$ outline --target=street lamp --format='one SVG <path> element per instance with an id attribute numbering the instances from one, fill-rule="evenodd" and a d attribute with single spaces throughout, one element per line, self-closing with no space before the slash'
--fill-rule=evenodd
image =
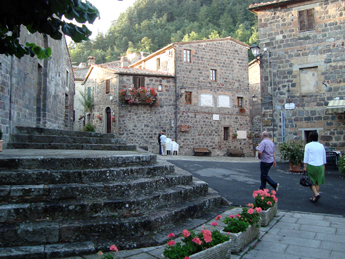
<path id="1" fill-rule="evenodd" d="M 260 54 L 260 48 L 255 42 L 250 48 L 252 52 L 252 53 L 256 59 Z"/>

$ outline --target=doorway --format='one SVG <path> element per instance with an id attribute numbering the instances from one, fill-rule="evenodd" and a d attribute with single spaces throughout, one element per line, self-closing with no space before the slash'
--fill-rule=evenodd
<path id="1" fill-rule="evenodd" d="M 306 144 L 312 141 L 309 140 L 309 137 L 310 133 L 315 132 L 317 132 L 317 130 L 305 130 L 304 133 L 305 144 Z"/>
<path id="2" fill-rule="evenodd" d="M 107 120 L 106 121 L 106 125 L 107 133 L 111 133 L 111 110 L 108 106 L 106 109 L 106 116 Z"/>

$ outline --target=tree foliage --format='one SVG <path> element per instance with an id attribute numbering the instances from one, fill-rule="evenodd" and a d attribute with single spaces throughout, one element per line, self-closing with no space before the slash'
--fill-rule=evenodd
<path id="1" fill-rule="evenodd" d="M 31 33 L 41 33 L 45 35 L 49 35 L 52 39 L 60 40 L 63 34 L 70 36 L 76 42 L 80 42 L 87 39 L 91 35 L 91 31 L 82 23 L 88 22 L 92 24 L 99 15 L 97 8 L 87 1 L 83 2 L 79 0 L 37 0 L 33 1 L 23 0 L 17 0 L 13 1 L 2 1 L 0 12 L 0 54 L 10 55 L 14 55 L 19 58 L 25 55 L 37 56 L 39 58 L 48 58 L 51 53 L 50 48 L 44 48 L 33 43 L 26 43 L 25 46 L 19 42 L 21 27 L 22 25 Z M 76 25 L 62 18 L 72 21 L 73 19 L 82 25 Z"/>
<path id="2" fill-rule="evenodd" d="M 109 62 L 116 60 L 122 55 L 124 55 L 129 48 L 133 48 L 137 51 L 155 51 L 173 42 L 185 41 L 203 39 L 212 39 L 230 36 L 249 44 L 256 41 L 258 36 L 257 29 L 257 16 L 247 10 L 250 4 L 261 2 L 267 2 L 268 0 L 171 0 L 137 0 L 134 5 L 125 12 L 120 15 L 117 21 L 104 35 L 100 34 L 93 40 L 77 44 L 70 45 L 70 52 L 72 60 L 78 62 L 85 62 L 88 56 L 92 55 L 96 56 L 97 51 L 101 51 L 106 53 L 105 58 L 100 60 L 96 59 L 97 63 Z"/>

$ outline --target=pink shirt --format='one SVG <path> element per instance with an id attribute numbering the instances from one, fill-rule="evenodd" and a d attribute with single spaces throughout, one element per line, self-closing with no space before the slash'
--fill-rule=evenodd
<path id="1" fill-rule="evenodd" d="M 262 153 L 260 160 L 262 162 L 269 163 L 273 163 L 274 161 L 275 145 L 272 141 L 267 138 L 266 138 L 262 140 L 262 141 L 256 149 L 259 151 L 263 152 Z"/>

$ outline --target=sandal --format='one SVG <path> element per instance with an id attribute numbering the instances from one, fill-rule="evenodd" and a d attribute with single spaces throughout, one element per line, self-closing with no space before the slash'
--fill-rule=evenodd
<path id="1" fill-rule="evenodd" d="M 313 201 L 313 203 L 317 203 L 320 198 L 321 198 L 320 194 L 318 194 Z"/>

